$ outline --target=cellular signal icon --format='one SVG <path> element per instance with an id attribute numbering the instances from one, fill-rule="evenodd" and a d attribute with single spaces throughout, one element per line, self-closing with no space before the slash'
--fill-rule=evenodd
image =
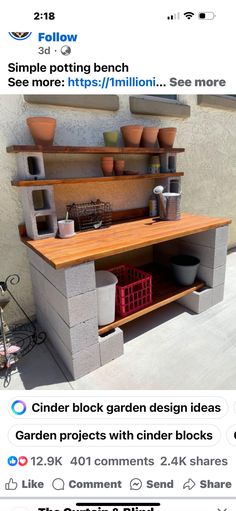
<path id="1" fill-rule="evenodd" d="M 167 17 L 167 20 L 179 20 L 180 18 L 180 14 L 179 12 L 174 14 L 173 14 Z"/>

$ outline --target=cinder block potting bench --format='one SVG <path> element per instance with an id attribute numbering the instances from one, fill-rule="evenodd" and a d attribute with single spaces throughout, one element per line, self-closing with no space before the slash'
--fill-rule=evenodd
<path id="1" fill-rule="evenodd" d="M 78 233 L 75 237 L 65 240 L 54 238 L 42 240 L 24 240 L 27 246 L 31 266 L 32 278 L 38 322 L 42 325 L 54 347 L 70 371 L 74 378 L 81 377 L 122 354 L 123 350 L 123 334 L 120 327 L 124 324 L 176 300 L 195 312 L 199 313 L 214 305 L 223 299 L 228 229 L 229 220 L 205 217 L 196 215 L 183 214 L 181 220 L 174 222 L 156 222 L 149 218 L 113 225 L 107 229 L 91 232 Z M 97 307 L 95 283 L 95 263 L 98 259 L 140 248 L 150 245 L 154 246 L 154 263 L 144 268 L 153 274 L 153 304 L 124 318 L 117 316 L 114 323 L 99 328 L 97 321 Z M 199 256 L 201 261 L 199 274 L 204 280 L 197 280 L 192 286 L 182 287 L 174 282 L 166 270 L 160 270 L 158 260 L 167 262 L 170 255 L 182 251 Z"/>
<path id="2" fill-rule="evenodd" d="M 53 236 L 55 227 L 55 206 L 49 189 L 45 189 L 44 200 L 46 207 L 34 213 L 52 217 L 47 226 L 45 237 L 42 230 L 41 239 L 30 239 L 24 236 L 22 238 L 27 247 L 30 262 L 37 317 L 38 321 L 46 332 L 50 341 L 75 379 L 87 374 L 117 357 L 123 353 L 123 333 L 120 327 L 126 323 L 157 309 L 174 301 L 178 301 L 194 312 L 199 313 L 223 300 L 226 260 L 229 219 L 221 218 L 210 218 L 205 216 L 183 213 L 179 221 L 161 221 L 146 217 L 114 223 L 108 228 L 85 232 L 78 232 L 73 238 L 61 239 Z M 96 261 L 119 254 L 121 264 L 123 253 L 144 248 L 153 247 L 153 262 L 144 267 L 153 277 L 153 300 L 152 304 L 126 317 L 117 316 L 112 324 L 99 327 L 97 317 L 97 302 L 95 280 Z M 168 263 L 171 256 L 182 252 L 199 257 L 201 262 L 197 279 L 193 285 L 183 287 L 174 282 L 168 270 Z M 26 180 L 14 182 L 13 185 L 28 188 L 28 192 L 23 192 L 27 202 L 31 200 L 29 189 L 33 187 L 49 187 L 49 181 L 44 179 L 30 181 L 28 176 Z M 154 176 L 132 176 L 132 179 L 155 179 L 166 180 L 183 175 L 177 172 L 170 175 L 166 174 Z M 31 156 L 43 148 L 34 149 L 27 146 L 13 146 L 7 152 L 28 152 Z M 124 180 L 130 176 L 125 176 L 120 178 L 113 177 L 109 178 L 98 177 L 93 180 Z M 42 174 L 41 155 L 34 171 Z M 105 148 L 122 153 L 121 148 Z M 97 153 L 105 152 L 104 148 L 97 148 Z M 32 211 L 28 222 L 32 224 Z M 65 181 L 81 182 L 83 179 Z M 147 149 L 148 154 L 155 152 Z M 50 186 L 58 184 L 50 182 Z M 123 152 L 129 152 L 126 147 Z M 60 148 L 53 148 L 59 152 Z M 61 184 L 63 180 L 56 180 Z"/>

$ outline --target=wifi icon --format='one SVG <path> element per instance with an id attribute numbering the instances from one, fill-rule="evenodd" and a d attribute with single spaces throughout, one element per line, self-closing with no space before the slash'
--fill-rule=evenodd
<path id="1" fill-rule="evenodd" d="M 189 11 L 188 11 L 184 13 L 184 15 L 187 19 L 191 19 L 194 15 L 194 13 Z"/>

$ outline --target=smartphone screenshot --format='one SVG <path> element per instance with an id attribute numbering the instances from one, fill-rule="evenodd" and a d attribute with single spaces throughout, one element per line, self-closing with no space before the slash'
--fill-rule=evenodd
<path id="1" fill-rule="evenodd" d="M 0 509 L 7 511 L 200 511 L 234 511 L 236 499 L 236 324 L 235 320 L 236 288 L 236 82 L 233 57 L 236 9 L 211 0 L 199 2 L 110 2 L 106 1 L 30 2 L 6 3 L 0 22 L 1 65 L 0 86 L 0 432 Z"/>

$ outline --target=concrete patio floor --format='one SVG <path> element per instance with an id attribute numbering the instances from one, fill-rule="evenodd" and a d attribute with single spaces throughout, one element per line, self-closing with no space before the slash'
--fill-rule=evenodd
<path id="1" fill-rule="evenodd" d="M 205 390 L 223 389 L 227 390 L 236 389 L 236 252 L 232 251 L 227 258 L 227 265 L 225 295 L 224 301 L 198 316 L 176 303 L 167 306 L 126 325 L 123 329 L 125 338 L 124 355 L 84 377 L 76 381 L 72 381 L 69 374 L 47 344 L 42 345 L 36 348 L 20 362 L 12 372 L 9 385 L 4 384 L 4 375 L 0 374 L 0 390 L 19 390 L 91 390 L 95 389 L 106 390 L 126 390 L 130 389 L 143 390 L 177 390 L 182 389 Z"/>

